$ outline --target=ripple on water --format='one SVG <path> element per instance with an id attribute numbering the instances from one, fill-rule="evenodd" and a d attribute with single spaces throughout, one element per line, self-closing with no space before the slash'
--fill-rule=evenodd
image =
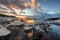
<path id="1" fill-rule="evenodd" d="M 52 27 L 52 31 L 50 33 L 51 36 L 55 38 L 60 39 L 60 26 L 56 25 L 51 25 Z"/>

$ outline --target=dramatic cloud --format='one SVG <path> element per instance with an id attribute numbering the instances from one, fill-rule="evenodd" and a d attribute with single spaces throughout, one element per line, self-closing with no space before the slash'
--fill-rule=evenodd
<path id="1" fill-rule="evenodd" d="M 21 4 L 25 2 L 25 0 L 0 0 L 0 3 L 5 4 L 11 4 L 9 3 L 14 4 Z"/>

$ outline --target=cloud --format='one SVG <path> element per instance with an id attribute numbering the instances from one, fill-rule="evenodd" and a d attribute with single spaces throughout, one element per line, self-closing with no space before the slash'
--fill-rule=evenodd
<path id="1" fill-rule="evenodd" d="M 57 14 L 53 11 L 49 11 L 46 13 L 51 14 Z"/>
<path id="2" fill-rule="evenodd" d="M 5 4 L 9 4 L 10 3 L 15 4 L 19 4 L 20 2 L 20 4 L 25 2 L 25 0 L 0 0 L 0 3 Z"/>

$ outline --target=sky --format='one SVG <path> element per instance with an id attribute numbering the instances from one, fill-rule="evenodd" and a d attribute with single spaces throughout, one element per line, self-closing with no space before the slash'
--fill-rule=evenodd
<path id="1" fill-rule="evenodd" d="M 38 4 L 39 2 L 41 6 L 42 6 L 43 10 L 50 14 L 55 14 L 60 13 L 60 0 L 37 0 Z"/>
<path id="2" fill-rule="evenodd" d="M 60 13 L 60 0 L 37 0 L 38 3 L 40 3 L 41 6 L 42 6 L 42 8 L 46 12 L 50 14 L 57 14 L 57 13 Z M 16 0 L 13 2 L 13 0 L 8 0 L 11 1 L 12 3 L 16 3 L 16 4 L 18 3 L 18 4 L 21 4 L 21 2 L 18 2 L 21 1 L 21 0 L 18 1 Z M 4 0 L 0 0 L 0 3 L 3 3 L 3 4 L 8 4 L 7 0 L 4 1 Z M 17 1 L 17 3 L 15 1 Z"/>

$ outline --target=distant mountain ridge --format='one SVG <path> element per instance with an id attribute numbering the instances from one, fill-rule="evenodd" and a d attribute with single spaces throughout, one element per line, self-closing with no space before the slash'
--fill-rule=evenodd
<path id="1" fill-rule="evenodd" d="M 60 18 L 60 13 L 56 14 L 48 14 L 51 15 L 46 17 L 50 18 Z"/>
<path id="2" fill-rule="evenodd" d="M 60 13 L 54 14 L 42 13 L 43 12 L 39 13 L 36 13 L 41 15 L 36 15 L 33 17 L 40 18 L 45 18 L 43 17 L 48 18 L 60 18 Z"/>

